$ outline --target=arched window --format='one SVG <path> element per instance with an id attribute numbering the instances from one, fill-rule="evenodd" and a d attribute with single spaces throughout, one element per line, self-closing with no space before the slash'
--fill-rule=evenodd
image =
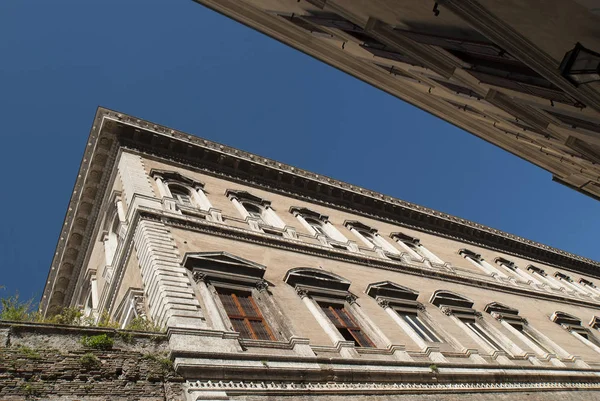
<path id="1" fill-rule="evenodd" d="M 328 236 L 323 226 L 323 222 L 320 221 L 312 218 L 305 218 L 305 220 L 313 229 L 319 235 L 323 235 Z"/>
<path id="2" fill-rule="evenodd" d="M 160 196 L 163 200 L 163 205 L 168 211 L 183 214 L 191 214 L 197 216 L 201 216 L 217 222 L 222 222 L 221 212 L 213 208 L 204 189 L 204 184 L 174 171 L 152 169 L 150 174 L 155 180 L 158 190 Z"/>
<path id="3" fill-rule="evenodd" d="M 270 202 L 254 195 L 246 191 L 227 190 L 226 194 L 239 212 L 246 220 L 252 230 L 280 236 L 286 236 L 296 238 L 295 232 L 291 227 L 287 227 L 279 217 L 272 207 Z"/>
<path id="4" fill-rule="evenodd" d="M 291 207 L 290 211 L 307 230 L 312 236 L 316 236 L 320 243 L 333 248 L 346 250 L 357 251 L 356 245 L 348 240 L 328 219 L 328 217 L 317 212 L 303 207 Z"/>
<path id="5" fill-rule="evenodd" d="M 567 366 L 555 356 L 558 354 L 564 356 L 568 354 L 558 347 L 542 333 L 529 325 L 526 319 L 520 316 L 518 310 L 497 302 L 492 302 L 485 306 L 484 310 L 501 323 L 501 325 L 518 338 L 539 356 L 543 358 L 550 358 L 551 363 L 556 366 Z"/>
<path id="6" fill-rule="evenodd" d="M 386 257 L 389 255 L 398 255 L 401 253 L 379 234 L 377 230 L 357 221 L 345 221 L 345 226 L 359 238 L 364 243 L 372 250 L 382 257 Z"/>
<path id="7" fill-rule="evenodd" d="M 264 220 L 263 219 L 264 208 L 263 207 L 253 203 L 247 202 L 242 202 L 242 205 L 251 217 L 255 218 L 258 223 L 261 224 L 265 224 Z"/>
<path id="8" fill-rule="evenodd" d="M 600 343 L 598 341 L 587 328 L 583 327 L 581 319 L 573 315 L 561 311 L 557 311 L 549 318 L 554 322 L 560 325 L 567 330 L 573 334 L 578 338 L 582 338 L 595 345 L 600 347 Z"/>
<path id="9" fill-rule="evenodd" d="M 499 351 L 508 354 L 507 347 L 503 337 L 502 339 L 497 331 L 493 333 L 490 327 L 486 324 L 482 318 L 482 314 L 473 309 L 473 301 L 461 295 L 449 291 L 441 290 L 437 290 L 432 296 L 430 300 L 432 304 L 437 306 L 447 315 L 454 317 L 456 321 L 465 332 L 478 343 L 488 352 L 492 354 Z M 500 358 L 501 363 L 512 364 L 512 362 L 503 354 Z"/>
<path id="10" fill-rule="evenodd" d="M 193 207 L 195 206 L 192 200 L 191 193 L 189 189 L 179 185 L 175 184 L 169 184 L 168 186 L 172 196 L 176 201 L 180 205 L 188 207 Z"/>
<path id="11" fill-rule="evenodd" d="M 377 301 L 405 332 L 420 346 L 424 348 L 428 346 L 428 343 L 439 343 L 443 341 L 433 328 L 425 311 L 424 306 L 417 301 L 419 293 L 413 290 L 389 281 L 374 283 L 367 286 L 366 293 Z M 439 354 L 438 358 L 444 358 Z"/>
<path id="12" fill-rule="evenodd" d="M 397 243 L 409 253 L 409 254 L 417 259 L 423 258 L 427 259 L 431 262 L 439 264 L 443 264 L 444 262 L 434 254 L 430 251 L 423 245 L 421 243 L 419 239 L 407 235 L 399 232 L 389 235 L 398 242 Z"/>

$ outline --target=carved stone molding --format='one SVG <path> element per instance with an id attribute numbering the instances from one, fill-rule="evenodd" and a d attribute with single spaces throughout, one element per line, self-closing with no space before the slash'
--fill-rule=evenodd
<path id="1" fill-rule="evenodd" d="M 302 298 L 307 297 L 308 295 L 308 291 L 305 289 L 298 287 L 296 287 L 295 290 L 299 297 Z"/>
<path id="2" fill-rule="evenodd" d="M 197 272 L 193 272 L 193 278 L 196 283 L 209 281 L 208 280 L 208 278 L 207 274 L 202 272 L 196 271 Z"/>
<path id="3" fill-rule="evenodd" d="M 270 381 L 266 382 L 222 381 L 187 381 L 187 387 L 189 392 L 202 391 L 223 391 L 228 394 L 259 393 L 267 394 L 272 393 L 278 394 L 285 393 L 295 394 L 314 393 L 321 393 L 354 394 L 363 392 L 367 394 L 380 393 L 416 393 L 425 391 L 429 392 L 436 391 L 441 392 L 454 391 L 463 392 L 489 390 L 495 389 L 499 391 L 508 390 L 539 390 L 600 389 L 600 383 L 594 382 L 498 382 L 494 383 L 480 382 L 427 383 L 419 382 L 400 383 L 394 382 L 305 382 L 284 382 Z"/>
<path id="4" fill-rule="evenodd" d="M 268 290 L 269 285 L 267 281 L 263 279 L 262 279 L 255 284 L 256 289 L 260 292 L 264 292 Z"/>
<path id="5" fill-rule="evenodd" d="M 137 316 L 145 320 L 147 318 L 146 313 L 144 298 L 144 296 L 140 295 L 133 297 L 133 305 Z"/>
<path id="6" fill-rule="evenodd" d="M 448 316 L 452 316 L 453 314 L 453 313 L 452 309 L 446 306 L 442 306 L 440 309 L 443 314 Z"/>
<path id="7" fill-rule="evenodd" d="M 377 302 L 379 306 L 385 309 L 389 307 L 390 307 L 389 302 L 388 300 L 384 299 L 378 299 Z"/>
<path id="8" fill-rule="evenodd" d="M 356 303 L 358 297 L 352 294 L 347 294 L 349 295 L 346 295 L 345 299 L 349 304 L 353 304 Z"/>

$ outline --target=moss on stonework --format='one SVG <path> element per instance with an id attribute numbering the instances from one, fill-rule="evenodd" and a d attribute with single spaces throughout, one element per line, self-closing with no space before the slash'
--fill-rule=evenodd
<path id="1" fill-rule="evenodd" d="M 92 369 L 101 365 L 100 361 L 94 354 L 90 353 L 86 353 L 80 357 L 79 361 L 82 366 L 87 369 Z"/>
<path id="2" fill-rule="evenodd" d="M 167 373 L 172 371 L 174 370 L 173 363 L 165 354 L 154 353 L 144 354 L 143 358 L 149 360 L 156 362 L 160 366 L 163 373 Z"/>
<path id="3" fill-rule="evenodd" d="M 83 336 L 81 340 L 82 345 L 86 347 L 91 348 L 102 350 L 111 350 L 114 344 L 114 340 L 106 334 L 99 334 L 101 335 L 89 336 Z"/>
<path id="4" fill-rule="evenodd" d="M 29 359 L 37 360 L 41 359 L 41 355 L 38 352 L 31 348 L 24 346 L 20 346 L 18 349 L 20 354 Z"/>

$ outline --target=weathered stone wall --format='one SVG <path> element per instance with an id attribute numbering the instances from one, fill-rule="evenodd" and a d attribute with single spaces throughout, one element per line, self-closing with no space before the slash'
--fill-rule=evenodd
<path id="1" fill-rule="evenodd" d="M 160 334 L 146 334 L 105 329 L 21 323 L 15 324 L 0 322 L 0 401 L 36 399 L 47 400 L 84 400 L 88 401 L 111 400 L 119 401 L 132 400 L 157 401 L 159 400 L 183 400 L 182 381 L 173 371 L 168 356 L 166 335 Z M 115 341 L 111 349 L 97 349 L 83 346 L 82 336 L 90 337 L 103 334 L 107 335 Z"/>

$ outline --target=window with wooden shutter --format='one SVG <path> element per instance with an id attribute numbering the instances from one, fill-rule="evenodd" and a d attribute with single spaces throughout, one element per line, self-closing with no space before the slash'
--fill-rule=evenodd
<path id="1" fill-rule="evenodd" d="M 242 338 L 262 340 L 275 340 L 270 328 L 263 317 L 250 292 L 239 291 L 221 288 L 216 288 L 220 299 L 235 331 L 239 332 Z"/>
<path id="2" fill-rule="evenodd" d="M 343 305 L 324 304 L 320 304 L 321 308 L 330 320 L 346 340 L 354 342 L 357 347 L 374 347 L 374 345 L 368 337 L 361 329 L 352 316 Z"/>

